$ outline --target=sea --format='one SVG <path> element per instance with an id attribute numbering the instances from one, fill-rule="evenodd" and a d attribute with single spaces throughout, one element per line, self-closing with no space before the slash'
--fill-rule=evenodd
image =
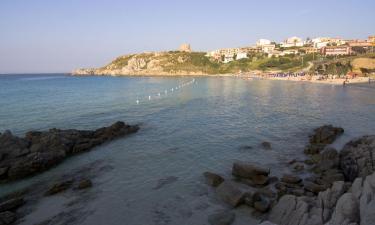
<path id="1" fill-rule="evenodd" d="M 326 124 L 343 127 L 345 132 L 332 146 L 340 150 L 351 139 L 366 135 L 375 134 L 375 86 L 370 84 L 339 86 L 323 84 L 255 79 L 245 79 L 238 77 L 141 77 L 71 76 L 67 74 L 13 74 L 0 76 L 0 133 L 9 130 L 16 135 L 23 136 L 25 132 L 32 130 L 47 130 L 52 128 L 69 129 L 96 129 L 120 121 L 140 126 L 139 132 L 95 148 L 89 152 L 74 156 L 46 172 L 17 182 L 0 184 L 0 196 L 39 183 L 43 183 L 84 168 L 93 176 L 93 187 L 87 191 L 84 200 L 74 191 L 36 201 L 32 211 L 23 218 L 20 224 L 37 224 L 47 221 L 54 221 L 47 224 L 115 225 L 119 224 L 136 225 L 199 225 L 208 224 L 207 219 L 209 215 L 229 208 L 216 197 L 215 190 L 206 184 L 202 174 L 207 171 L 218 173 L 227 179 L 231 178 L 232 163 L 239 160 L 262 165 L 271 169 L 271 175 L 278 176 L 291 171 L 287 165 L 290 160 L 304 157 L 303 151 L 314 128 Z M 257 224 L 259 220 L 252 216 L 248 208 L 235 209 L 236 217 L 234 224 Z M 272 149 L 266 150 L 261 147 L 263 141 L 271 142 Z M 107 168 L 95 171 L 96 167 Z"/>

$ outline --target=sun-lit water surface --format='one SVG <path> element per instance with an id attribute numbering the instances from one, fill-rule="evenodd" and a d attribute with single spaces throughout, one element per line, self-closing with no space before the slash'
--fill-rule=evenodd
<path id="1" fill-rule="evenodd" d="M 334 144 L 339 148 L 351 138 L 375 133 L 375 87 L 363 85 L 342 87 L 338 86 L 291 82 L 259 80 L 245 80 L 238 78 L 223 77 L 209 78 L 195 78 L 195 82 L 175 90 L 175 88 L 192 81 L 191 77 L 172 78 L 122 77 L 76 77 L 55 74 L 51 75 L 0 75 L 0 133 L 7 129 L 20 136 L 28 130 L 43 130 L 55 127 L 61 128 L 92 129 L 108 125 L 118 120 L 141 125 L 141 130 L 136 134 L 99 147 L 92 151 L 69 159 L 56 168 L 33 178 L 0 187 L 0 195 L 28 185 L 55 177 L 99 160 L 112 167 L 111 171 L 99 175 L 95 178 L 93 191 L 96 197 L 92 200 L 84 203 L 85 210 L 90 212 L 81 218 L 77 224 L 130 224 L 134 225 L 155 224 L 207 224 L 207 215 L 225 206 L 215 199 L 211 190 L 204 183 L 202 176 L 203 171 L 213 171 L 229 176 L 231 165 L 235 160 L 244 160 L 260 163 L 271 168 L 273 174 L 278 175 L 287 171 L 285 163 L 291 159 L 301 156 L 308 135 L 315 127 L 328 123 L 343 127 L 346 133 Z M 48 208 L 50 203 L 41 202 L 40 211 L 27 217 L 23 224 L 31 224 L 38 221 L 43 208 Z M 264 150 L 258 146 L 264 141 L 272 142 L 272 150 Z M 239 216 L 234 224 L 243 224 L 246 220 Z M 244 150 L 243 146 L 251 146 L 254 148 Z M 57 207 L 60 211 L 65 209 L 65 205 Z"/>

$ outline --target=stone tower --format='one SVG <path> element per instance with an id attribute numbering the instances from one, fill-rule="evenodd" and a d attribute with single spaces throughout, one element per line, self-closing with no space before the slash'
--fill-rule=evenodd
<path id="1" fill-rule="evenodd" d="M 190 44 L 185 43 L 181 45 L 180 44 L 179 51 L 186 52 L 191 52 L 191 49 Z"/>

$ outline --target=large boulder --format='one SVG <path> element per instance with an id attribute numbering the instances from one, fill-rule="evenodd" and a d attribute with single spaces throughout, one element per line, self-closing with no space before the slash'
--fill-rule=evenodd
<path id="1" fill-rule="evenodd" d="M 358 176 L 365 177 L 371 174 L 375 171 L 375 135 L 371 136 L 365 136 L 355 140 L 351 141 L 345 145 L 340 153 L 340 165 L 342 169 L 347 180 L 352 181 Z"/>
<path id="2" fill-rule="evenodd" d="M 269 215 L 268 220 L 273 223 L 280 225 L 319 225 L 323 224 L 321 220 L 320 215 L 313 211 L 307 202 L 301 197 L 297 197 L 293 195 L 285 195 L 280 198 L 278 203 L 273 207 Z"/>
<path id="3" fill-rule="evenodd" d="M 331 216 L 334 208 L 338 200 L 345 191 L 345 183 L 342 181 L 338 181 L 333 183 L 332 187 L 324 191 L 319 193 L 317 201 L 318 201 L 318 206 L 322 211 L 322 217 L 324 222 L 327 222 Z"/>
<path id="4" fill-rule="evenodd" d="M 371 175 L 367 176 L 364 182 L 363 183 L 363 187 L 361 192 L 360 195 L 361 196 L 359 201 L 360 205 L 360 211 L 361 225 L 367 225 L 374 224 L 375 218 L 375 172 Z M 352 190 L 353 192 L 353 187 Z"/>
<path id="5" fill-rule="evenodd" d="M 358 224 L 360 220 L 359 213 L 359 205 L 358 201 L 352 193 L 346 193 L 341 196 L 337 202 L 334 212 L 331 219 L 328 224 L 331 225 L 349 225 L 354 223 Z"/>
<path id="6" fill-rule="evenodd" d="M 315 129 L 313 135 L 310 136 L 310 144 L 330 144 L 334 142 L 338 136 L 344 133 L 344 129 L 339 127 L 334 127 L 331 125 L 325 125 Z"/>

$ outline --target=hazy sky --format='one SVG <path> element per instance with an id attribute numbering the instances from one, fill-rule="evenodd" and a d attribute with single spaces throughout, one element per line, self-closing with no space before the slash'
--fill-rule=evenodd
<path id="1" fill-rule="evenodd" d="M 294 35 L 302 37 L 331 36 L 349 38 L 366 38 L 371 34 L 375 34 L 375 0 L 313 0 L 231 0 L 162 0 L 158 1 L 130 0 L 0 0 L 0 73 L 70 72 L 73 68 L 102 66 L 120 55 L 145 51 L 173 50 L 184 42 L 190 43 L 193 49 L 202 51 L 225 47 L 251 46 L 258 38 L 266 38 L 278 41 Z"/>

